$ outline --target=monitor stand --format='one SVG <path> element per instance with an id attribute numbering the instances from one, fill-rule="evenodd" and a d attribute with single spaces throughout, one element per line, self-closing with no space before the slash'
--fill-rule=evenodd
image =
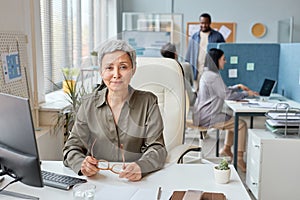
<path id="1" fill-rule="evenodd" d="M 259 99 L 259 101 L 265 102 L 269 101 L 269 97 L 267 96 L 260 96 Z"/>
<path id="2" fill-rule="evenodd" d="M 2 192 L 1 189 L 3 188 L 0 188 L 0 196 L 3 195 L 15 197 L 23 199 L 27 199 L 38 200 L 40 199 L 37 197 L 32 196 L 28 195 L 15 192 L 3 190 Z M 0 171 L 0 185 L 1 185 L 5 178 L 4 176 L 1 176 L 1 172 L 3 171 Z"/>

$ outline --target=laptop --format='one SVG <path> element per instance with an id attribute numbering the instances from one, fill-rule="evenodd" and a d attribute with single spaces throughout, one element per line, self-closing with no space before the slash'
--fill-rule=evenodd
<path id="1" fill-rule="evenodd" d="M 261 87 L 259 92 L 259 96 L 250 96 L 246 98 L 249 99 L 254 99 L 258 101 L 260 100 L 263 101 L 267 101 L 270 97 L 270 96 L 276 85 L 276 81 L 274 80 L 269 79 L 265 79 Z"/>
<path id="2" fill-rule="evenodd" d="M 265 79 L 261 88 L 259 94 L 261 97 L 269 97 L 274 89 L 276 85 L 277 81 L 268 79 Z"/>

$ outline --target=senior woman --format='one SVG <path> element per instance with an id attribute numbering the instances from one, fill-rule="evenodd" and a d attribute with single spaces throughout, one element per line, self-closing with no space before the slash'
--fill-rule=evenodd
<path id="1" fill-rule="evenodd" d="M 100 65 L 100 72 L 102 79 L 102 83 L 96 91 L 84 97 L 77 114 L 75 123 L 63 149 L 64 162 L 65 166 L 70 166 L 78 175 L 92 176 L 103 170 L 110 170 L 118 174 L 120 178 L 125 178 L 131 181 L 138 181 L 144 176 L 151 172 L 161 169 L 164 165 L 167 154 L 163 137 L 163 123 L 156 96 L 150 92 L 136 90 L 130 86 L 130 80 L 134 75 L 136 68 L 136 53 L 134 49 L 124 41 L 118 40 L 111 40 L 102 45 L 98 53 L 98 57 Z M 114 166 L 110 165 L 109 162 L 120 162 L 125 160 L 126 164 L 122 165 L 122 170 L 118 171 Z M 107 165 L 105 167 L 99 166 L 99 161 Z"/>
<path id="2" fill-rule="evenodd" d="M 241 84 L 229 87 L 225 85 L 221 76 L 218 70 L 223 70 L 226 62 L 224 53 L 221 49 L 211 48 L 206 56 L 204 72 L 200 80 L 197 98 L 193 108 L 193 121 L 194 125 L 208 127 L 222 127 L 229 131 L 226 135 L 224 143 L 225 143 L 224 147 L 221 149 L 220 154 L 229 156 L 232 158 L 231 146 L 233 145 L 234 119 L 233 117 L 226 113 L 222 112 L 224 101 L 225 99 L 230 100 L 240 100 L 248 96 L 258 95 L 258 93 L 251 90 L 247 87 Z M 237 165 L 244 173 L 246 170 L 246 165 L 243 159 L 243 155 L 245 150 L 245 145 L 247 129 L 246 122 L 240 119 L 239 122 L 239 129 L 238 154 L 237 156 L 238 160 Z"/>

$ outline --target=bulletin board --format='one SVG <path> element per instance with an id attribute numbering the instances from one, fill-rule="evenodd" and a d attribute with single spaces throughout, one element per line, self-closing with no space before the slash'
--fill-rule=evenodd
<path id="1" fill-rule="evenodd" d="M 16 32 L 0 32 L 0 92 L 22 97 L 31 99 L 31 93 L 29 73 L 26 71 L 28 63 L 27 54 L 27 40 L 26 35 Z M 7 62 L 11 62 L 13 64 L 4 63 L 3 60 L 4 57 L 7 57 Z"/>
<path id="2" fill-rule="evenodd" d="M 236 23 L 230 22 L 212 22 L 211 25 L 212 28 L 220 32 L 223 36 L 227 44 L 228 43 L 234 43 L 235 41 L 236 27 Z M 196 32 L 200 30 L 200 22 L 187 22 L 186 29 L 186 44 L 188 44 L 189 37 L 190 37 Z"/>

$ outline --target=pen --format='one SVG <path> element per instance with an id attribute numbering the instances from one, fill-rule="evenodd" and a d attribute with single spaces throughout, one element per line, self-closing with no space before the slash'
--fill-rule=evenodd
<path id="1" fill-rule="evenodd" d="M 161 187 L 158 188 L 157 196 L 157 200 L 160 200 L 162 191 Z"/>

